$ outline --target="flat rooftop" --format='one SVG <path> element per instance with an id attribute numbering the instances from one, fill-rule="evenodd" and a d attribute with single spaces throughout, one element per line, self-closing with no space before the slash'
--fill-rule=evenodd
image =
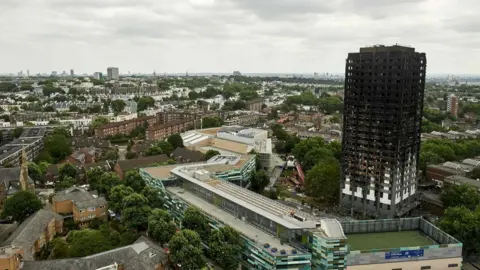
<path id="1" fill-rule="evenodd" d="M 361 250 L 384 249 L 391 249 L 405 247 L 427 246 L 432 245 L 438 244 L 433 240 L 419 231 L 401 231 L 399 232 L 389 232 L 371 233 L 351 234 L 347 234 L 347 245 L 349 245 L 351 250 Z"/>
<path id="2" fill-rule="evenodd" d="M 217 156 L 212 158 L 208 161 L 203 163 L 204 165 L 213 164 L 205 168 L 210 172 L 220 172 L 229 171 L 235 169 L 239 169 L 243 167 L 254 155 L 244 155 L 239 157 L 237 156 Z M 143 168 L 143 170 L 151 175 L 160 179 L 165 178 L 169 178 L 171 175 L 171 171 L 177 167 L 184 166 L 186 164 L 178 164 L 176 165 L 162 166 Z M 231 162 L 228 164 L 217 164 L 220 162 L 226 162 L 224 163 Z M 202 167 L 202 162 L 198 164 Z"/>
<path id="3" fill-rule="evenodd" d="M 316 228 L 316 222 L 314 217 L 306 213 L 280 203 L 241 187 L 223 180 L 213 179 L 211 177 L 201 180 L 194 178 L 196 173 L 200 171 L 208 171 L 212 165 L 204 164 L 202 166 L 194 165 L 186 165 L 175 168 L 172 173 L 187 181 L 191 182 L 213 193 L 247 209 L 289 229 L 307 229 Z M 306 218 L 306 221 L 300 221 L 290 216 L 293 213 L 298 216 Z"/>
<path id="4" fill-rule="evenodd" d="M 227 212 L 199 198 L 195 195 L 178 187 L 168 187 L 167 190 L 175 196 L 180 198 L 190 204 L 195 206 L 206 213 L 208 215 L 233 228 L 259 245 L 260 247 L 267 243 L 271 246 L 268 250 L 274 247 L 278 249 L 277 255 L 282 249 L 286 251 L 288 255 L 292 253 L 288 251 L 296 249 L 291 246 L 286 244 L 282 244 L 279 239 L 239 219 Z"/>
<path id="5" fill-rule="evenodd" d="M 171 175 L 170 171 L 180 165 L 172 165 L 170 166 L 162 166 L 145 168 L 141 169 L 144 171 L 155 177 L 162 179 L 163 178 L 169 178 Z"/>

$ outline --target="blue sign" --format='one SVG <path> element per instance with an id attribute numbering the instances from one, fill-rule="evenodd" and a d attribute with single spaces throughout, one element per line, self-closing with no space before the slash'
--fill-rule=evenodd
<path id="1" fill-rule="evenodd" d="M 385 259 L 399 259 L 404 258 L 419 257 L 423 257 L 424 255 L 424 250 L 422 249 L 418 249 L 420 250 L 410 250 L 395 252 L 386 252 L 385 255 Z"/>

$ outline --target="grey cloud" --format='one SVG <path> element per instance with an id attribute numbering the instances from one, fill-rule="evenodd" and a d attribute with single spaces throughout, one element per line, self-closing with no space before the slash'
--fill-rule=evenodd
<path id="1" fill-rule="evenodd" d="M 453 18 L 445 19 L 443 22 L 446 27 L 455 31 L 462 33 L 480 33 L 480 18 L 477 13 L 476 15 L 464 16 L 463 16 L 459 18 Z"/>
<path id="2" fill-rule="evenodd" d="M 342 72 L 345 54 L 362 46 L 380 43 L 400 43 L 414 46 L 428 53 L 432 51 L 429 69 L 450 72 L 457 67 L 460 71 L 478 68 L 476 62 L 480 57 L 477 34 L 480 30 L 479 20 L 470 11 L 478 10 L 480 4 L 478 0 L 289 0 L 216 0 L 212 1 L 162 0 L 0 0 L 0 60 L 0 73 L 24 69 L 48 69 L 73 67 L 90 72 L 115 64 L 126 70 L 149 71 L 155 68 L 156 63 L 163 63 L 163 71 L 199 70 L 204 71 L 228 71 L 237 69 L 247 72 L 289 71 Z M 459 57 L 459 63 L 454 63 L 453 57 L 444 59 L 439 56 L 449 54 L 461 48 L 471 57 Z M 136 53 L 134 57 L 129 54 L 133 49 Z"/>
<path id="3" fill-rule="evenodd" d="M 313 14 L 329 13 L 334 11 L 332 4 L 334 1 L 305 0 L 297 0 L 293 1 L 289 0 L 261 1 L 255 0 L 230 0 L 238 7 L 254 14 L 261 18 L 279 20 L 287 20 L 294 16 L 303 16 Z"/>

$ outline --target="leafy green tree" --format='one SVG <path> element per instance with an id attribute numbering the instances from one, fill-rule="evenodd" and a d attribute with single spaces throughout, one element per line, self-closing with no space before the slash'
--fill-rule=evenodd
<path id="1" fill-rule="evenodd" d="M 13 136 L 16 138 L 19 138 L 23 132 L 23 127 L 16 127 L 13 132 Z"/>
<path id="2" fill-rule="evenodd" d="M 102 155 L 101 159 L 105 160 L 114 161 L 119 159 L 119 153 L 117 149 L 109 149 Z"/>
<path id="3" fill-rule="evenodd" d="M 116 213 L 120 213 L 122 211 L 123 207 L 123 199 L 134 193 L 134 190 L 130 187 L 123 185 L 118 185 L 111 188 L 109 199 L 109 209 L 110 209 Z"/>
<path id="4" fill-rule="evenodd" d="M 67 176 L 65 176 L 60 178 L 60 181 L 55 184 L 55 191 L 59 191 L 72 187 L 74 184 L 75 186 L 75 180 L 74 178 Z"/>
<path id="5" fill-rule="evenodd" d="M 82 257 L 102 252 L 114 248 L 109 238 L 104 235 L 98 230 L 85 229 L 87 230 L 75 231 L 71 232 L 67 240 L 67 241 L 71 242 L 69 253 L 69 257 Z"/>
<path id="6" fill-rule="evenodd" d="M 431 151 L 422 151 L 420 152 L 419 165 L 419 169 L 423 171 L 423 173 L 426 173 L 426 169 L 428 165 L 433 164 L 439 164 L 445 162 L 445 161 L 442 157 L 435 153 Z"/>
<path id="7" fill-rule="evenodd" d="M 278 140 L 283 141 L 287 140 L 289 137 L 289 135 L 285 130 L 283 126 L 284 125 L 276 124 L 271 127 L 273 136 L 277 138 Z"/>
<path id="8" fill-rule="evenodd" d="M 184 217 L 182 221 L 183 228 L 195 231 L 196 232 L 200 235 L 202 239 L 206 241 L 208 239 L 210 232 L 210 226 L 208 225 L 208 221 L 204 215 L 200 212 L 198 208 L 194 207 L 189 207 L 186 211 L 184 215 Z"/>
<path id="9" fill-rule="evenodd" d="M 148 204 L 148 200 L 142 195 L 137 193 L 133 193 L 123 199 L 122 204 L 123 204 L 122 219 L 126 227 L 134 230 L 141 231 L 146 230 L 148 226 L 148 218 L 150 214 L 152 209 Z"/>
<path id="10" fill-rule="evenodd" d="M 44 184 L 44 175 L 45 175 L 37 164 L 33 162 L 29 162 L 28 165 L 28 173 L 34 182 L 39 182 L 42 184 Z"/>
<path id="11" fill-rule="evenodd" d="M 169 142 L 165 141 L 159 141 L 157 144 L 157 146 L 161 149 L 163 153 L 169 156 L 170 156 L 175 149 Z"/>
<path id="12" fill-rule="evenodd" d="M 54 107 L 52 106 L 45 106 L 43 109 L 44 112 L 54 112 L 56 111 Z"/>
<path id="13" fill-rule="evenodd" d="M 183 140 L 180 134 L 174 134 L 170 136 L 169 136 L 167 140 L 170 145 L 175 149 L 178 147 L 184 147 Z"/>
<path id="14" fill-rule="evenodd" d="M 32 193 L 28 191 L 19 191 L 12 196 L 6 200 L 1 214 L 3 218 L 11 217 L 13 221 L 22 222 L 28 217 L 39 210 L 43 208 L 42 202 Z"/>
<path id="15" fill-rule="evenodd" d="M 109 119 L 104 117 L 98 116 L 100 117 L 97 117 L 93 120 L 91 124 L 92 128 L 96 128 L 102 125 L 109 123 Z"/>
<path id="16" fill-rule="evenodd" d="M 145 153 L 145 156 L 154 156 L 163 154 L 162 149 L 160 147 L 156 146 L 154 146 L 150 147 Z"/>
<path id="17" fill-rule="evenodd" d="M 172 219 L 171 215 L 167 211 L 159 209 L 154 209 L 148 219 L 148 233 L 150 237 L 159 242 L 163 244 L 167 243 L 173 236 L 176 232 L 176 226 Z"/>
<path id="18" fill-rule="evenodd" d="M 203 128 L 207 128 L 220 127 L 222 126 L 224 122 L 222 118 L 218 117 L 206 117 L 202 120 L 202 124 Z"/>
<path id="19" fill-rule="evenodd" d="M 306 161 L 305 157 L 306 155 L 310 150 L 324 147 L 325 145 L 324 139 L 320 137 L 316 137 L 314 138 L 310 138 L 306 140 L 303 140 L 296 144 L 292 151 L 293 154 L 298 161 L 303 165 Z"/>
<path id="20" fill-rule="evenodd" d="M 47 137 L 44 142 L 44 150 L 49 153 L 50 156 L 52 157 L 53 163 L 57 163 L 63 160 L 69 155 L 72 153 L 71 145 L 65 136 L 58 134 L 54 134 L 52 135 Z"/>
<path id="21" fill-rule="evenodd" d="M 328 202 L 335 202 L 338 198 L 340 182 L 340 165 L 338 161 L 333 158 L 329 158 L 321 161 L 316 165 L 306 174 L 305 181 L 305 189 L 307 194 L 314 197 L 319 200 L 322 200 Z"/>
<path id="22" fill-rule="evenodd" d="M 329 149 L 332 153 L 334 157 L 338 160 L 340 160 L 341 159 L 342 147 L 341 143 L 337 141 L 333 141 L 326 145 L 327 149 Z"/>
<path id="23" fill-rule="evenodd" d="M 79 109 L 80 108 L 76 105 L 74 104 L 69 106 L 69 111 L 72 112 L 77 112 Z"/>
<path id="24" fill-rule="evenodd" d="M 263 170 L 258 170 L 260 171 L 252 172 L 252 174 L 250 180 L 251 186 L 251 190 L 257 193 L 261 194 L 265 188 L 266 187 L 267 187 L 270 182 L 269 176 L 268 176 L 267 172 Z"/>
<path id="25" fill-rule="evenodd" d="M 325 147 L 318 147 L 320 148 L 315 148 L 307 152 L 304 159 L 305 159 L 304 163 L 302 164 L 303 166 L 303 170 L 308 171 L 314 167 L 317 163 L 325 159 L 334 158 L 333 154 L 330 150 Z"/>
<path id="26" fill-rule="evenodd" d="M 121 181 L 119 177 L 115 173 L 105 172 L 101 175 L 97 188 L 98 192 L 106 195 L 107 199 L 108 198 L 110 194 L 109 193 L 113 187 L 121 184 Z M 90 184 L 93 189 L 91 182 Z"/>
<path id="27" fill-rule="evenodd" d="M 86 173 L 86 177 L 89 185 L 92 190 L 98 190 L 100 185 L 100 180 L 104 172 L 99 168 L 94 168 L 92 169 L 87 171 Z"/>
<path id="28" fill-rule="evenodd" d="M 429 140 L 422 144 L 421 149 L 422 151 L 426 151 L 434 153 L 441 157 L 446 161 L 451 161 L 456 160 L 455 151 L 445 143 L 443 141 Z"/>
<path id="29" fill-rule="evenodd" d="M 187 230 L 182 230 L 181 232 L 174 235 L 169 242 L 169 245 L 172 262 L 176 265 L 181 265 L 182 269 L 189 270 L 196 270 L 204 268 L 204 262 L 202 258 L 203 253 L 202 252 L 201 240 L 199 236 L 195 231 Z"/>
<path id="30" fill-rule="evenodd" d="M 111 103 L 112 110 L 117 114 L 123 111 L 126 105 L 125 101 L 121 100 L 113 100 Z"/>
<path id="31" fill-rule="evenodd" d="M 240 256 L 242 249 L 242 241 L 240 237 L 239 233 L 229 226 L 225 226 L 213 231 L 209 239 L 209 256 L 214 259 L 215 262 L 224 269 L 237 269 L 238 267 Z"/>
<path id="32" fill-rule="evenodd" d="M 74 165 L 67 163 L 63 165 L 62 165 L 59 170 L 59 178 L 62 179 L 67 177 L 74 178 L 77 176 L 78 172 L 77 168 Z"/>
<path id="33" fill-rule="evenodd" d="M 208 160 L 213 157 L 222 154 L 219 151 L 215 150 L 208 150 L 205 155 L 205 160 Z"/>
<path id="34" fill-rule="evenodd" d="M 48 244 L 52 247 L 51 254 L 51 258 L 54 259 L 60 259 L 69 258 L 70 248 L 68 244 L 65 240 L 64 238 L 55 238 Z"/>
<path id="35" fill-rule="evenodd" d="M 148 97 L 143 97 L 138 100 L 137 103 L 137 111 L 140 112 L 145 110 L 150 107 L 154 107 L 155 101 L 152 97 L 150 97 L 146 96 Z"/>
<path id="36" fill-rule="evenodd" d="M 318 101 L 318 105 L 320 110 L 325 112 L 328 114 L 332 114 L 338 111 L 341 112 L 343 111 L 343 101 L 340 97 L 336 96 L 329 96 L 331 97 L 320 98 Z"/>
<path id="37" fill-rule="evenodd" d="M 145 182 L 139 173 L 138 170 L 130 170 L 132 171 L 128 171 L 125 178 L 125 182 L 126 186 L 131 187 L 135 192 L 140 193 L 141 193 L 144 188 L 145 188 L 146 184 Z"/>
<path id="38" fill-rule="evenodd" d="M 463 184 L 465 185 L 449 185 L 445 188 L 443 190 L 441 197 L 442 202 L 445 208 L 452 207 L 458 207 L 462 206 L 467 208 L 473 211 L 480 203 L 480 194 L 476 188 Z"/>
<path id="39" fill-rule="evenodd" d="M 160 189 L 149 186 L 145 186 L 142 192 L 144 196 L 148 201 L 149 206 L 153 208 L 164 208 L 164 204 L 165 202 L 161 194 L 161 190 Z"/>
<path id="40" fill-rule="evenodd" d="M 478 229 L 480 226 L 480 207 L 473 211 L 465 207 L 461 206 L 462 207 L 450 207 L 445 210 L 444 216 L 440 222 L 439 226 L 442 230 L 451 235 L 461 242 L 462 242 L 464 255 L 467 257 L 471 254 L 476 254 L 480 253 L 480 235 Z"/>

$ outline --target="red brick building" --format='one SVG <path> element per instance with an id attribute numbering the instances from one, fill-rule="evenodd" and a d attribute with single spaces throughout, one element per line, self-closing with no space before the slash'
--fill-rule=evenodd
<path id="1" fill-rule="evenodd" d="M 147 122 L 149 126 L 156 124 L 157 120 L 155 116 L 143 116 L 130 120 L 119 122 L 105 124 L 100 126 L 95 129 L 95 136 L 98 137 L 103 138 L 120 134 L 128 134 L 132 132 L 136 127 L 143 125 Z"/>
<path id="2" fill-rule="evenodd" d="M 154 141 L 163 140 L 171 135 L 181 133 L 192 127 L 193 127 L 193 120 L 186 120 L 184 121 L 180 121 L 163 124 L 160 124 L 151 126 L 147 129 L 146 136 L 147 140 Z"/>

